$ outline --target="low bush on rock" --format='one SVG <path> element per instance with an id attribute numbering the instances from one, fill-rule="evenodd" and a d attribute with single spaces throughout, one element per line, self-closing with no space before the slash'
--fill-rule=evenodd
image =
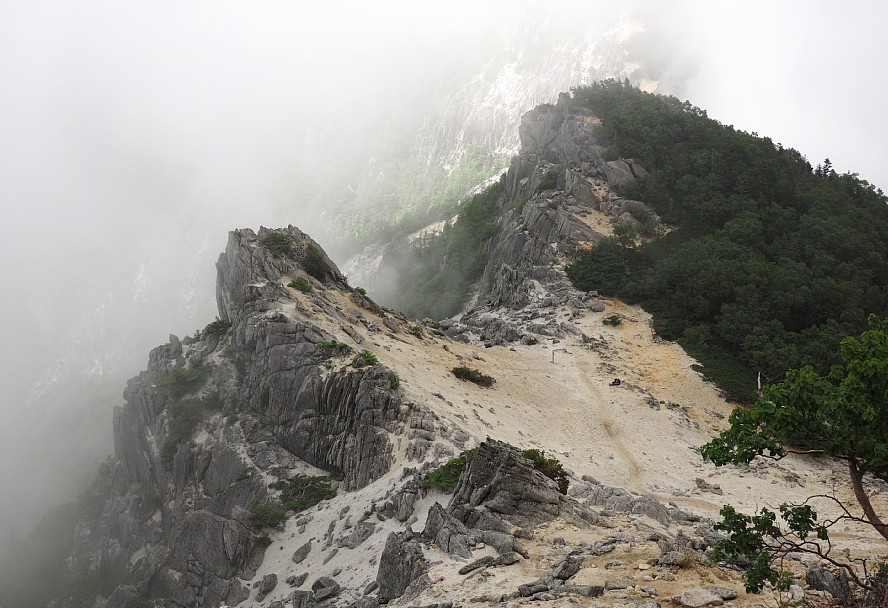
<path id="1" fill-rule="evenodd" d="M 223 335 L 229 330 L 232 325 L 230 321 L 225 320 L 217 318 L 217 319 L 208 325 L 207 328 L 208 333 L 212 335 Z"/>
<path id="2" fill-rule="evenodd" d="M 290 481 L 280 480 L 268 485 L 272 489 L 280 491 L 280 498 L 284 504 L 284 509 L 299 512 L 316 505 L 323 500 L 336 497 L 336 492 L 331 486 L 331 478 L 326 476 L 316 476 L 298 475 Z"/>
<path id="3" fill-rule="evenodd" d="M 455 488 L 461 474 L 466 470 L 467 464 L 466 454 L 472 451 L 463 451 L 460 455 L 448 461 L 439 467 L 428 472 L 424 477 L 421 484 L 425 488 L 434 488 L 449 492 Z"/>
<path id="4" fill-rule="evenodd" d="M 567 478 L 567 474 L 559 460 L 555 458 L 548 458 L 542 450 L 533 449 L 523 450 L 522 455 L 533 463 L 535 469 L 536 469 L 557 483 L 560 493 L 565 494 L 567 493 L 569 482 Z"/>
<path id="5" fill-rule="evenodd" d="M 367 349 L 363 349 L 357 354 L 366 364 L 370 365 L 374 365 L 378 363 L 378 359 L 375 354 Z"/>
<path id="6" fill-rule="evenodd" d="M 207 380 L 211 371 L 211 366 L 200 359 L 192 359 L 188 368 L 179 368 L 175 370 L 157 384 L 160 389 L 169 392 L 175 397 L 181 397 L 200 388 Z"/>
<path id="7" fill-rule="evenodd" d="M 457 378 L 469 381 L 483 387 L 491 387 L 496 380 L 492 377 L 484 374 L 476 369 L 463 366 L 452 368 L 452 372 Z"/>
<path id="8" fill-rule="evenodd" d="M 250 510 L 250 518 L 252 523 L 259 527 L 277 527 L 287 519 L 287 509 L 283 506 L 272 503 L 255 503 Z"/>
<path id="9" fill-rule="evenodd" d="M 217 410 L 221 408 L 221 403 L 216 393 L 204 397 L 188 399 L 177 402 L 169 406 L 168 411 L 170 418 L 170 427 L 161 449 L 161 458 L 163 462 L 170 462 L 175 454 L 180 444 L 190 439 L 194 430 L 207 410 Z"/>
<path id="10" fill-rule="evenodd" d="M 337 350 L 341 350 L 348 349 L 348 345 L 344 343 L 331 340 L 321 340 L 316 343 L 316 345 L 327 348 L 332 348 Z"/>
<path id="11" fill-rule="evenodd" d="M 292 245 L 293 241 L 292 237 L 282 232 L 272 232 L 261 239 L 260 244 L 270 252 L 276 258 L 281 256 Z"/>
<path id="12" fill-rule="evenodd" d="M 314 245 L 308 245 L 305 249 L 304 258 L 302 262 L 303 268 L 308 274 L 322 282 L 331 274 L 331 270 L 324 259 L 320 251 Z"/>
<path id="13" fill-rule="evenodd" d="M 296 289 L 304 293 L 309 293 L 314 289 L 311 283 L 305 279 L 301 277 L 297 277 L 289 282 L 288 287 Z"/>

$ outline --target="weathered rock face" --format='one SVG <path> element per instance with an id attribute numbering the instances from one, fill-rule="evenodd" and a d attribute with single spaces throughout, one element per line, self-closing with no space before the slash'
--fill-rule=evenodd
<path id="1" fill-rule="evenodd" d="M 480 445 L 476 451 L 467 454 L 467 469 L 461 476 L 447 511 L 459 521 L 470 527 L 497 532 L 506 532 L 515 526 L 523 528 L 531 527 L 558 517 L 580 522 L 594 519 L 593 514 L 585 512 L 559 492 L 557 484 L 537 470 L 527 458 L 523 457 L 518 449 L 505 443 L 489 439 Z M 507 522 L 513 526 L 504 526 L 503 521 Z"/>
<path id="2" fill-rule="evenodd" d="M 209 328 L 182 341 L 175 337 L 150 353 L 148 368 L 130 381 L 124 393 L 127 404 L 114 411 L 116 459 L 104 465 L 102 493 L 108 497 L 99 514 L 80 523 L 71 564 L 89 563 L 91 569 L 119 572 L 123 581 L 137 571 L 142 582 L 108 597 L 105 608 L 139 601 L 151 606 L 235 605 L 250 595 L 237 577 L 251 577 L 262 560 L 265 545 L 247 510 L 257 502 L 272 500 L 264 477 L 255 470 L 284 479 L 300 460 L 327 471 L 342 491 L 360 488 L 388 472 L 393 457 L 389 432 L 399 430 L 395 421 L 400 402 L 386 369 L 379 365 L 349 365 L 354 349 L 341 339 L 364 340 L 351 326 L 361 322 L 359 310 L 342 311 L 335 303 L 340 296 L 377 314 L 384 312 L 351 289 L 320 246 L 293 226 L 280 230 L 291 242 L 277 258 L 261 242 L 271 231 L 233 230 L 226 251 L 219 257 L 217 295 L 223 327 Z M 285 283 L 298 277 L 331 297 L 309 295 L 302 302 Z M 359 545 L 373 531 L 372 524 L 355 529 L 343 546 Z M 170 387 L 174 372 L 184 378 L 193 373 L 199 380 Z M 332 335 L 318 321 L 337 323 L 342 332 Z M 183 431 L 183 417 L 194 423 Z"/>
<path id="3" fill-rule="evenodd" d="M 387 600 L 394 599 L 402 596 L 410 585 L 425 574 L 428 570 L 420 544 L 410 532 L 390 533 L 381 557 L 376 581 L 379 587 L 379 596 Z"/>
<path id="4" fill-rule="evenodd" d="M 459 340 L 468 330 L 485 337 L 488 342 L 500 344 L 527 339 L 531 336 L 563 337 L 570 333 L 570 325 L 552 321 L 555 307 L 565 307 L 574 312 L 601 305 L 597 300 L 577 297 L 563 269 L 564 265 L 604 237 L 604 231 L 588 219 L 592 213 L 603 214 L 612 222 L 625 222 L 636 226 L 651 213 L 643 203 L 619 198 L 611 188 L 626 186 L 645 173 L 631 158 L 605 162 L 595 136 L 595 129 L 599 122 L 588 109 L 576 105 L 563 94 L 556 105 L 543 105 L 525 114 L 522 119 L 521 136 L 522 148 L 501 180 L 504 192 L 503 202 L 515 208 L 499 218 L 500 232 L 489 241 L 487 263 L 480 284 L 493 286 L 486 299 L 463 316 L 460 324 L 450 328 L 447 334 Z"/>

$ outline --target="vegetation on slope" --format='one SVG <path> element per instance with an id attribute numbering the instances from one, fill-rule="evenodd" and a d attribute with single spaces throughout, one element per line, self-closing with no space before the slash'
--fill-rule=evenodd
<path id="1" fill-rule="evenodd" d="M 822 372 L 834 362 L 833 345 L 843 336 L 863 330 L 868 313 L 885 314 L 888 279 L 888 198 L 855 174 L 837 174 L 828 160 L 814 169 L 799 152 L 708 118 L 705 111 L 671 97 L 648 94 L 620 82 L 608 81 L 574 90 L 573 103 L 591 108 L 602 121 L 598 138 L 607 145 L 606 158 L 636 158 L 650 173 L 621 194 L 647 203 L 676 230 L 663 237 L 636 247 L 607 238 L 567 269 L 571 279 L 579 289 L 594 289 L 643 305 L 654 317 L 655 330 L 664 338 L 677 340 L 704 364 L 704 373 L 736 398 L 754 400 L 755 376 L 760 372 L 765 383 L 779 380 L 785 371 L 809 363 Z"/>
<path id="2" fill-rule="evenodd" d="M 480 277 L 487 262 L 486 245 L 499 229 L 495 219 L 502 213 L 502 188 L 500 184 L 495 184 L 460 207 L 458 219 L 451 224 L 447 224 L 440 234 L 417 239 L 413 244 L 405 245 L 418 261 L 414 267 L 403 272 L 400 278 L 401 308 L 409 316 L 420 317 L 445 318 L 459 311 L 468 298 L 472 286 Z"/>
<path id="3" fill-rule="evenodd" d="M 844 502 L 839 493 L 816 498 L 829 500 L 840 508 L 842 514 L 835 518 L 819 520 L 809 500 L 801 504 L 781 504 L 779 509 L 782 522 L 778 523 L 776 513 L 765 507 L 753 516 L 740 514 L 727 504 L 721 511 L 722 521 L 715 528 L 729 533 L 727 538 L 716 543 L 713 558 L 744 568 L 748 591 L 759 591 L 767 584 L 786 590 L 795 580 L 781 568 L 788 554 L 809 553 L 827 561 L 844 572 L 863 595 L 872 594 L 882 606 L 888 590 L 888 568 L 876 560 L 854 564 L 846 556 L 830 555 L 829 533 L 831 528 L 844 526 L 849 521 L 867 523 L 884 538 L 888 539 L 888 527 L 876 509 L 864 485 L 864 475 L 869 474 L 883 480 L 888 479 L 888 320 L 873 315 L 868 319 L 869 329 L 858 338 L 848 337 L 841 342 L 838 355 L 843 364 L 834 366 L 828 375 L 822 376 L 809 366 L 788 372 L 784 381 L 767 387 L 754 407 L 735 409 L 730 418 L 730 427 L 700 449 L 702 456 L 719 466 L 727 464 L 746 464 L 759 457 L 779 459 L 793 452 L 828 456 L 846 462 L 853 495 L 863 516 L 857 516 L 855 507 Z M 860 565 L 880 573 L 880 578 L 860 577 Z"/>
<path id="4" fill-rule="evenodd" d="M 341 228 L 342 244 L 353 248 L 376 242 L 390 242 L 438 221 L 448 218 L 459 212 L 458 201 L 471 189 L 509 164 L 508 155 L 491 154 L 479 149 L 468 149 L 463 152 L 455 166 L 430 168 L 411 154 L 407 154 L 392 167 L 379 171 L 375 178 L 359 184 L 355 196 L 337 215 L 334 224 Z"/>

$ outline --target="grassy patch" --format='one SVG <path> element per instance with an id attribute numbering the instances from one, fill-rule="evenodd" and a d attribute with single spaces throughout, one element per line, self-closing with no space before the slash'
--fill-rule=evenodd
<path id="1" fill-rule="evenodd" d="M 317 345 L 326 348 L 330 348 L 338 350 L 344 350 L 349 348 L 347 344 L 340 342 L 329 340 L 322 340 L 315 343 Z"/>
<path id="2" fill-rule="evenodd" d="M 397 374 L 393 372 L 389 372 L 390 389 L 397 390 L 400 386 L 400 380 Z"/>
<path id="3" fill-rule="evenodd" d="M 484 374 L 476 369 L 463 366 L 452 368 L 452 372 L 457 378 L 469 381 L 483 387 L 491 387 L 496 380 L 492 377 Z"/>

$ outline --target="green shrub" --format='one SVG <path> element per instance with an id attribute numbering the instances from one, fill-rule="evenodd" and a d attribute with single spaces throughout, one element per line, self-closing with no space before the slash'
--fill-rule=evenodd
<path id="1" fill-rule="evenodd" d="M 426 473 L 421 483 L 424 488 L 436 488 L 448 492 L 454 489 L 461 475 L 466 469 L 467 465 L 466 452 L 462 452 L 460 455 L 448 461 L 441 466 Z"/>
<path id="2" fill-rule="evenodd" d="M 491 387 L 496 380 L 492 377 L 484 374 L 476 369 L 463 366 L 452 368 L 452 372 L 458 379 L 467 380 L 483 387 Z"/>
<path id="3" fill-rule="evenodd" d="M 533 449 L 523 450 L 522 455 L 533 463 L 535 469 L 536 469 L 557 483 L 560 493 L 566 494 L 569 484 L 567 474 L 562 465 L 556 458 L 547 458 L 544 451 Z"/>
<path id="4" fill-rule="evenodd" d="M 336 497 L 336 492 L 331 486 L 331 478 L 326 476 L 316 476 L 298 475 L 290 481 L 280 480 L 269 484 L 269 488 L 279 491 L 281 500 L 287 510 L 299 512 L 312 507 L 324 500 Z"/>
<path id="5" fill-rule="evenodd" d="M 281 256 L 284 252 L 290 248 L 293 243 L 293 238 L 287 234 L 280 232 L 271 232 L 260 240 L 260 244 L 268 250 L 276 258 Z"/>
<path id="6" fill-rule="evenodd" d="M 159 382 L 157 386 L 162 390 L 170 393 L 175 397 L 181 397 L 188 393 L 196 391 L 203 386 L 209 377 L 211 370 L 211 366 L 200 359 L 196 358 L 192 358 L 188 368 L 177 368 L 165 378 Z"/>
<path id="7" fill-rule="evenodd" d="M 622 319 L 620 315 L 616 314 L 610 314 L 605 317 L 601 322 L 605 325 L 613 326 L 617 326 L 622 323 Z"/>
<path id="8" fill-rule="evenodd" d="M 425 329 L 422 325 L 414 324 L 408 328 L 408 332 L 418 338 L 422 339 L 425 335 Z"/>
<path id="9" fill-rule="evenodd" d="M 287 519 L 287 509 L 280 505 L 272 503 L 255 503 L 250 510 L 250 518 L 252 523 L 259 527 L 277 527 Z"/>
<path id="10" fill-rule="evenodd" d="M 375 354 L 367 349 L 362 349 L 357 355 L 362 359 L 369 365 L 374 365 L 378 363 L 378 359 Z"/>
<path id="11" fill-rule="evenodd" d="M 340 342 L 329 340 L 322 340 L 317 342 L 316 341 L 316 345 L 326 348 L 332 348 L 338 350 L 343 350 L 349 348 L 347 344 Z"/>
<path id="12" fill-rule="evenodd" d="M 326 280 L 331 273 L 330 269 L 319 250 L 313 245 L 306 246 L 302 265 L 305 272 L 322 282 Z"/>
<path id="13" fill-rule="evenodd" d="M 207 330 L 209 334 L 214 335 L 223 335 L 229 330 L 232 325 L 230 321 L 224 320 L 217 317 L 216 320 L 211 323 L 207 326 Z"/>
<path id="14" fill-rule="evenodd" d="M 163 462 L 170 462 L 178 449 L 179 445 L 189 440 L 195 428 L 202 418 L 206 410 L 218 410 L 222 405 L 216 393 L 200 398 L 193 398 L 179 401 L 169 406 L 168 411 L 170 418 L 169 430 L 161 449 L 161 458 Z"/>
<path id="15" fill-rule="evenodd" d="M 235 410 L 231 410 L 227 412 L 225 422 L 226 426 L 231 426 L 239 420 L 239 415 Z"/>
<path id="16" fill-rule="evenodd" d="M 308 293 L 312 292 L 313 288 L 312 284 L 308 281 L 302 277 L 298 277 L 290 281 L 288 287 L 296 289 L 304 293 Z"/>
<path id="17" fill-rule="evenodd" d="M 363 296 L 364 295 L 367 293 L 365 289 L 361 287 L 357 287 L 356 286 L 355 291 Z"/>
<path id="18" fill-rule="evenodd" d="M 542 179 L 539 184 L 538 189 L 540 191 L 555 189 L 557 185 L 557 180 L 560 172 L 556 169 L 550 169 Z"/>
<path id="19" fill-rule="evenodd" d="M 390 389 L 397 390 L 400 386 L 400 380 L 396 373 L 392 372 L 389 373 Z"/>

